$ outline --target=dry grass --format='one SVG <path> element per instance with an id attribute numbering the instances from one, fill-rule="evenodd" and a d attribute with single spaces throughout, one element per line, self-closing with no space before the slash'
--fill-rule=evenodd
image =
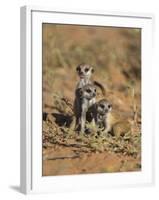
<path id="1" fill-rule="evenodd" d="M 56 95 L 56 109 L 61 113 L 56 116 L 56 114 L 50 114 L 47 116 L 46 121 L 43 121 L 43 144 L 45 148 L 53 144 L 66 145 L 68 146 L 77 145 L 82 148 L 78 151 L 83 151 L 82 147 L 85 147 L 85 151 L 90 152 L 90 151 L 94 152 L 97 151 L 101 152 L 105 151 L 110 152 L 120 153 L 124 155 L 140 156 L 140 150 L 141 136 L 140 129 L 136 125 L 136 117 L 132 121 L 132 128 L 129 132 L 125 132 L 123 136 L 118 137 L 114 136 L 109 133 L 104 133 L 103 131 L 92 126 L 92 124 L 87 123 L 86 126 L 92 132 L 90 133 L 80 134 L 74 130 L 74 126 L 72 126 L 73 117 L 72 104 L 62 97 L 57 99 Z"/>

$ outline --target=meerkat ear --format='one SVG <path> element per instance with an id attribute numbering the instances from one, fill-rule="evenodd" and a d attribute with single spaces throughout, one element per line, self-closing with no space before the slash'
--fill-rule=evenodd
<path id="1" fill-rule="evenodd" d="M 82 96 L 83 92 L 82 88 L 79 88 L 79 95 Z"/>
<path id="2" fill-rule="evenodd" d="M 76 68 L 76 71 L 79 71 L 80 67 L 80 66 L 79 64 Z"/>
<path id="3" fill-rule="evenodd" d="M 92 70 L 92 73 L 94 73 L 94 69 L 92 68 L 91 72 Z"/>

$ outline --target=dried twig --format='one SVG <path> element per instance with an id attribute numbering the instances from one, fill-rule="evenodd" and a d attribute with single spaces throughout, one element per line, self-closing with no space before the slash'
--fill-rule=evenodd
<path id="1" fill-rule="evenodd" d="M 73 113 L 73 107 L 72 102 L 65 97 L 61 98 L 61 100 L 65 102 L 65 104 L 71 108 L 71 109 Z"/>
<path id="2" fill-rule="evenodd" d="M 50 157 L 52 156 L 48 157 L 50 156 L 43 156 L 43 160 L 58 160 L 69 159 L 73 159 L 78 158 L 81 156 L 78 154 L 74 154 L 74 155 L 60 156 L 56 156 Z"/>

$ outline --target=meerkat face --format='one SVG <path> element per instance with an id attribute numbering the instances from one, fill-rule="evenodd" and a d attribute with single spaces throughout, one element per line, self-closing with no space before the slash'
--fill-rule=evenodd
<path id="1" fill-rule="evenodd" d="M 96 95 L 96 88 L 93 86 L 95 85 L 89 84 L 85 85 L 81 90 L 81 97 L 84 98 L 88 99 L 89 100 L 95 97 Z"/>
<path id="2" fill-rule="evenodd" d="M 77 73 L 80 78 L 80 79 L 89 78 L 90 78 L 90 77 L 94 71 L 93 67 L 87 64 L 83 64 L 85 63 L 78 65 L 76 69 Z"/>
<path id="3" fill-rule="evenodd" d="M 97 112 L 98 113 L 102 115 L 104 115 L 112 110 L 112 106 L 107 100 L 103 99 L 104 100 L 100 100 L 97 104 L 97 108 L 96 106 Z"/>

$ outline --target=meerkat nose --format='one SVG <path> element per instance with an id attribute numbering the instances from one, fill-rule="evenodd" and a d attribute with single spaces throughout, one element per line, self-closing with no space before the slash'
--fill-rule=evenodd
<path id="1" fill-rule="evenodd" d="M 84 73 L 81 71 L 79 71 L 79 75 L 83 75 Z"/>
<path id="2" fill-rule="evenodd" d="M 96 93 L 93 93 L 93 97 L 97 96 L 96 95 Z"/>

